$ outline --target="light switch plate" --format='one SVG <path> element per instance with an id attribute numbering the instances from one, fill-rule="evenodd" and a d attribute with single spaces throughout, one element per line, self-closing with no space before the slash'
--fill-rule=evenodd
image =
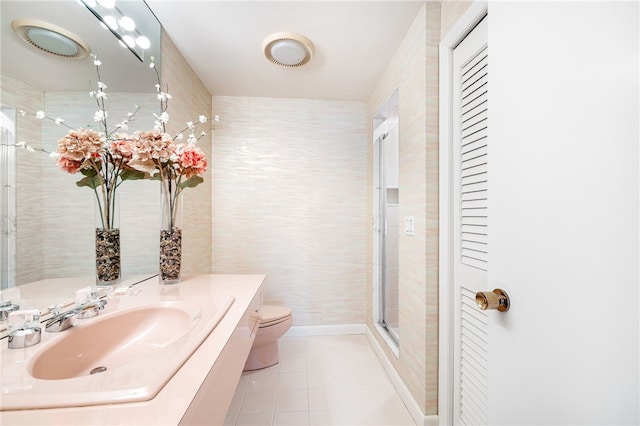
<path id="1" fill-rule="evenodd" d="M 415 235 L 414 222 L 414 217 L 412 216 L 405 216 L 405 234 L 409 236 L 413 236 Z"/>

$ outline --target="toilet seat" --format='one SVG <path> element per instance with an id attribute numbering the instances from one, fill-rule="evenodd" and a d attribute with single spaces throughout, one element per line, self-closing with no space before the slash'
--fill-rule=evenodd
<path id="1" fill-rule="evenodd" d="M 289 307 L 276 305 L 262 305 L 262 314 L 259 327 L 262 328 L 271 326 L 279 324 L 291 318 L 291 310 Z"/>

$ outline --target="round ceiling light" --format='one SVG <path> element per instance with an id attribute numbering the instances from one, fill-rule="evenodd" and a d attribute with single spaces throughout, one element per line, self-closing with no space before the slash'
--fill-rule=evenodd
<path id="1" fill-rule="evenodd" d="M 89 45 L 76 35 L 62 28 L 46 22 L 32 19 L 14 19 L 11 24 L 14 31 L 18 37 L 30 45 L 41 50 L 54 55 L 63 57 L 76 59 L 86 57 L 91 51 Z"/>
<path id="2" fill-rule="evenodd" d="M 309 62 L 313 55 L 314 51 L 313 43 L 307 38 L 298 34 L 287 32 L 281 32 L 270 35 L 264 40 L 262 45 L 264 54 L 268 60 L 278 65 L 286 67 L 299 67 Z"/>

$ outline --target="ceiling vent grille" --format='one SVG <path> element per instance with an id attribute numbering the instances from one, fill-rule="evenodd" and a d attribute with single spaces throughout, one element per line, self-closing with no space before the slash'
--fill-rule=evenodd
<path id="1" fill-rule="evenodd" d="M 262 46 L 264 54 L 267 59 L 273 63 L 281 66 L 290 68 L 302 66 L 309 62 L 313 56 L 314 52 L 314 45 L 309 39 L 301 35 L 289 32 L 282 32 L 273 34 L 264 39 Z"/>
<path id="2" fill-rule="evenodd" d="M 78 59 L 86 57 L 91 51 L 90 46 L 78 36 L 65 29 L 47 22 L 31 19 L 14 19 L 11 24 L 14 31 L 18 36 L 21 39 L 31 46 L 53 55 L 66 58 Z"/>

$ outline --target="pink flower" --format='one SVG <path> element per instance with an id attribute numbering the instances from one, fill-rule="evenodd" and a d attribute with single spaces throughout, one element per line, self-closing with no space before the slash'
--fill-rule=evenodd
<path id="1" fill-rule="evenodd" d="M 59 139 L 57 151 L 61 156 L 81 163 L 85 160 L 100 157 L 105 151 L 103 144 L 103 137 L 98 133 L 91 130 L 80 129 L 78 130 L 70 130 L 67 135 Z"/>
<path id="2" fill-rule="evenodd" d="M 143 162 L 151 160 L 154 161 L 167 162 L 175 150 L 175 146 L 170 137 L 166 134 L 156 130 L 145 132 L 135 132 L 132 149 L 134 158 Z"/>
<path id="3" fill-rule="evenodd" d="M 119 159 L 126 163 L 132 158 L 133 152 L 132 141 L 128 139 L 126 135 L 119 135 L 122 139 L 118 139 L 111 142 L 109 146 L 109 150 L 113 157 Z"/>
<path id="4" fill-rule="evenodd" d="M 182 169 L 182 173 L 187 178 L 197 175 L 201 175 L 206 171 L 207 165 L 207 160 L 203 151 L 195 145 L 187 145 L 179 156 L 179 164 Z"/>
<path id="5" fill-rule="evenodd" d="M 57 161 L 57 163 L 61 169 L 71 174 L 75 174 L 82 166 L 83 162 L 74 160 L 65 156 L 60 156 Z"/>

